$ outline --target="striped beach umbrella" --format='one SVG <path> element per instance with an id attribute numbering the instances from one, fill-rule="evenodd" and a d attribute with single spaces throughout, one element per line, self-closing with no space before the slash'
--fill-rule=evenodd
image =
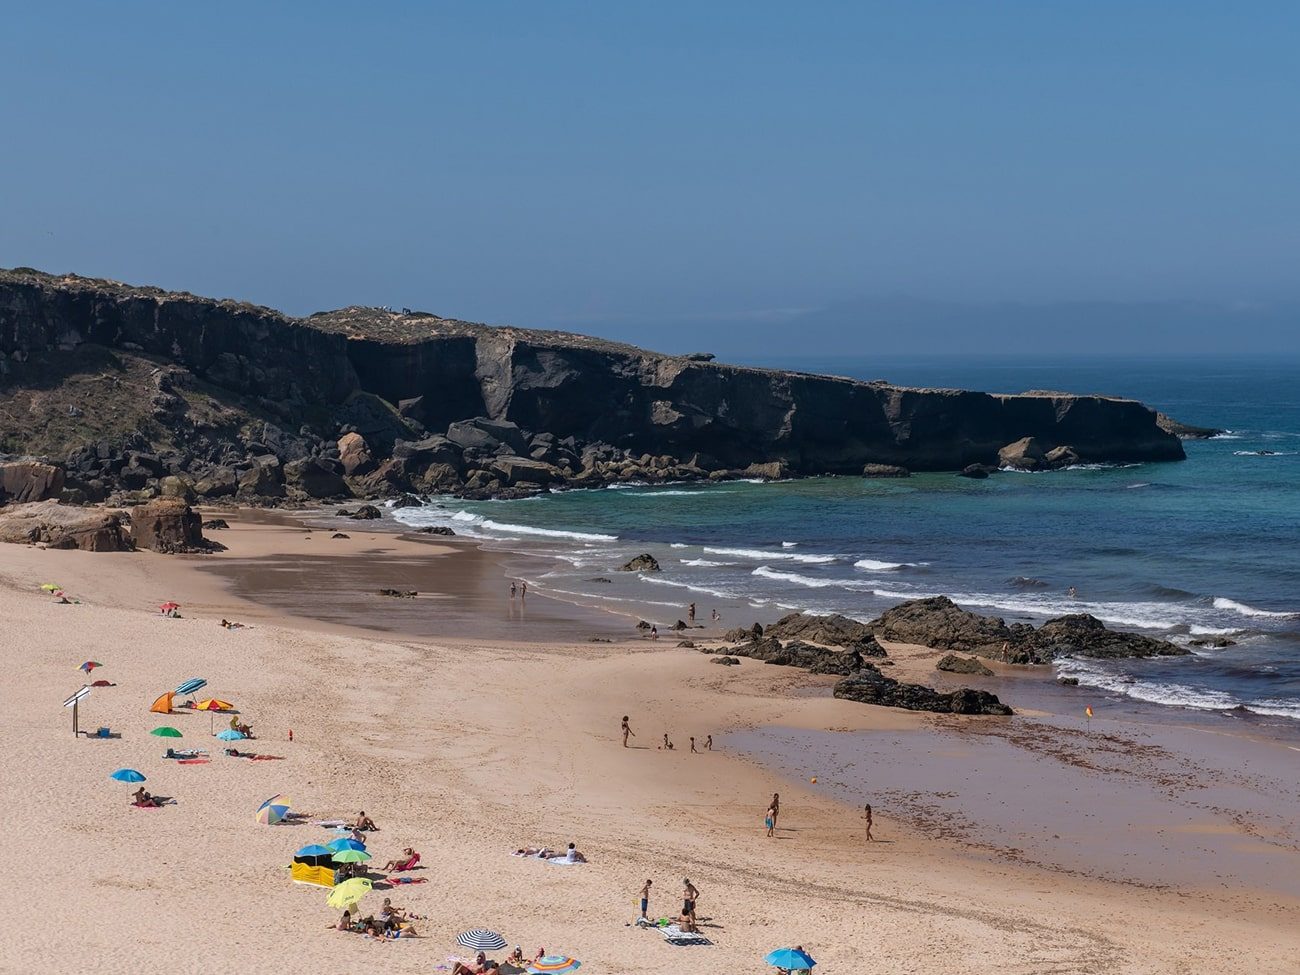
<path id="1" fill-rule="evenodd" d="M 110 774 L 110 778 L 120 782 L 135 783 L 146 781 L 146 776 L 136 770 L 128 768 L 120 768 Z"/>
<path id="2" fill-rule="evenodd" d="M 457 943 L 461 946 L 474 951 L 494 951 L 503 949 L 507 946 L 507 942 L 499 933 L 486 929 L 470 929 L 457 935 Z"/>
<path id="3" fill-rule="evenodd" d="M 273 825 L 282 821 L 289 815 L 292 800 L 286 795 L 277 795 L 265 801 L 259 808 L 255 816 L 256 821 L 264 825 Z"/>
<path id="4" fill-rule="evenodd" d="M 372 888 L 372 881 L 367 878 L 351 878 L 335 886 L 331 891 L 327 899 L 327 906 L 339 910 L 349 909 L 361 900 Z"/>
<path id="5" fill-rule="evenodd" d="M 182 695 L 192 694 L 207 685 L 206 679 L 198 678 L 191 678 L 180 684 L 176 689 L 175 693 Z"/>
<path id="6" fill-rule="evenodd" d="M 530 964 L 525 971 L 537 975 L 544 973 L 551 975 L 572 972 L 581 967 L 581 962 L 571 957 L 558 955 L 547 955 Z"/>

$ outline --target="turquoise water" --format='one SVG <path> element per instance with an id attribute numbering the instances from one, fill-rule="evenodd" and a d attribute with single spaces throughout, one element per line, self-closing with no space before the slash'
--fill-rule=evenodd
<path id="1" fill-rule="evenodd" d="M 1043 474 L 1002 472 L 983 482 L 934 473 L 893 481 L 839 477 L 766 484 L 677 485 L 566 492 L 524 501 L 468 503 L 447 498 L 397 515 L 412 524 L 447 524 L 496 546 L 522 549 L 553 557 L 553 567 L 530 582 L 541 589 L 672 623 L 693 600 L 701 622 L 716 608 L 728 623 L 771 619 L 790 609 L 837 611 L 865 619 L 904 599 L 943 593 L 976 612 L 1037 621 L 1068 612 L 1090 612 L 1114 626 L 1180 641 L 1221 636 L 1237 642 L 1225 649 L 1198 648 L 1190 658 L 1108 664 L 1066 660 L 1058 669 L 1115 696 L 1211 712 L 1243 709 L 1263 720 L 1300 720 L 1300 360 L 1095 360 L 1056 362 L 933 358 L 757 363 L 905 383 L 1013 392 L 1030 389 L 1100 392 L 1136 397 L 1186 422 L 1226 428 L 1220 439 L 1187 442 L 1187 462 L 1069 470 Z M 641 550 L 655 554 L 665 571 L 641 576 L 613 570 Z"/>

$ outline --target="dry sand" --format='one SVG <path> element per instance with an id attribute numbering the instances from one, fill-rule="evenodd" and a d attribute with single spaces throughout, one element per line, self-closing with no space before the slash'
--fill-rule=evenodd
<path id="1" fill-rule="evenodd" d="M 863 843 L 860 820 L 819 784 L 795 782 L 729 750 L 689 755 L 687 736 L 728 741 L 769 728 L 926 736 L 935 719 L 827 699 L 804 674 L 767 666 L 716 667 L 707 656 L 665 645 L 585 643 L 595 620 L 583 617 L 567 643 L 559 615 L 513 627 L 489 572 L 481 600 L 493 636 L 420 639 L 295 618 L 229 593 L 213 563 L 307 553 L 322 540 L 290 526 L 247 522 L 220 536 L 231 551 L 210 558 L 52 552 L 7 545 L 0 554 L 0 604 L 6 665 L 0 727 L 7 754 L 0 768 L 11 862 L 22 867 L 22 897 L 12 897 L 0 935 L 0 970 L 7 972 L 332 972 L 363 969 L 425 973 L 447 963 L 459 929 L 490 926 L 531 954 L 538 946 L 575 955 L 590 973 L 766 972 L 761 956 L 773 947 L 800 942 L 819 960 L 818 972 L 1095 973 L 1296 972 L 1300 910 L 1284 892 L 1211 882 L 1154 889 L 989 857 L 957 840 L 937 840 L 880 811 L 874 845 Z M 369 845 L 380 863 L 410 844 L 423 853 L 422 883 L 394 889 L 394 902 L 425 916 L 419 940 L 380 943 L 332 930 L 323 890 L 291 884 L 286 868 L 296 848 L 329 837 L 312 825 L 259 827 L 252 814 L 263 799 L 281 791 L 314 816 L 351 816 L 363 808 L 383 827 Z M 149 714 L 155 695 L 194 675 L 209 679 L 208 693 L 235 701 L 258 733 L 257 750 L 283 759 L 257 762 L 215 755 L 209 765 L 177 766 L 160 757 L 168 744 L 217 749 L 205 714 Z M 654 932 L 632 928 L 637 891 L 648 876 L 656 881 L 651 914 L 674 915 L 685 876 L 702 889 L 699 911 L 712 947 L 670 947 Z M 350 530 L 330 553 L 338 559 L 409 558 L 459 576 L 464 551 Z M 93 673 L 118 685 L 93 691 L 82 713 L 83 728 L 109 724 L 121 739 L 75 739 L 61 700 L 83 683 L 76 666 L 88 658 L 106 665 Z M 587 866 L 561 867 L 509 856 L 520 845 L 571 841 L 592 860 Z M 179 801 L 158 811 L 130 808 L 128 787 L 107 777 L 121 765 L 143 770 L 149 790 Z M 769 796 L 783 794 L 780 838 L 764 839 L 761 818 Z M 35 586 L 58 582 L 84 602 L 55 606 Z M 638 748 L 620 748 L 617 725 L 629 713 Z M 184 619 L 163 618 L 154 606 L 167 597 L 183 603 Z M 163 722 L 184 731 L 179 743 L 147 734 Z M 679 747 L 670 754 L 654 747 L 666 730 Z M 253 624 L 235 632 L 217 625 L 222 616 Z M 386 892 L 375 891 L 363 904 L 375 909 Z"/>

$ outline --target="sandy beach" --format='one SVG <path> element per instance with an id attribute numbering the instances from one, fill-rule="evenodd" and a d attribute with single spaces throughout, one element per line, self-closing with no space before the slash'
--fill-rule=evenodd
<path id="1" fill-rule="evenodd" d="M 348 540 L 276 516 L 221 513 L 232 522 L 219 555 L 92 554 L 7 546 L 0 553 L 0 599 L 7 667 L 0 721 L 8 754 L 0 768 L 14 861 L 26 867 L 28 892 L 0 933 L 0 971 L 322 972 L 372 967 L 385 972 L 428 972 L 468 954 L 454 945 L 457 931 L 487 926 L 531 956 L 539 946 L 582 959 L 584 973 L 767 972 L 761 957 L 779 945 L 804 944 L 826 973 L 1294 973 L 1300 937 L 1294 750 L 1283 743 L 1210 738 L 1176 728 L 1092 724 L 1051 715 L 964 719 L 877 709 L 829 698 L 828 679 L 750 662 L 724 669 L 696 651 L 638 639 L 628 621 L 536 597 L 512 604 L 502 566 L 475 548 L 347 527 Z M 381 942 L 327 929 L 337 918 L 320 889 L 291 883 L 287 868 L 295 849 L 331 836 L 315 825 L 259 826 L 253 811 L 276 792 L 313 818 L 353 817 L 363 808 L 381 827 L 368 844 L 379 864 L 411 845 L 423 855 L 417 883 L 371 892 L 361 909 L 375 910 L 385 895 L 420 916 L 417 939 Z M 152 699 L 191 676 L 240 708 L 265 762 L 222 756 L 203 713 L 150 714 Z M 652 916 L 676 916 L 684 877 L 700 887 L 699 919 L 711 946 L 671 947 L 658 933 L 633 926 L 639 887 L 653 877 Z M 61 701 L 84 683 L 76 666 L 89 658 L 104 664 L 91 675 L 114 682 L 83 701 L 81 727 L 109 726 L 121 738 L 76 739 Z M 178 800 L 161 810 L 130 807 L 128 786 L 108 779 L 117 767 L 139 768 L 152 792 Z M 574 842 L 591 862 L 571 867 L 511 857 L 516 847 Z M 210 749 L 211 763 L 181 766 L 161 758 L 167 744 Z M 783 799 L 777 837 L 763 837 L 763 810 L 773 791 Z M 924 649 L 894 648 L 901 671 L 927 672 Z M 372 595 L 384 578 L 421 593 L 411 601 Z M 865 843 L 857 802 L 874 802 L 876 843 Z M 37 587 L 55 581 L 81 603 L 57 606 Z M 690 755 L 687 738 L 712 735 L 715 751 Z M 620 748 L 619 718 L 627 713 L 637 737 Z M 160 723 L 181 729 L 179 742 L 148 735 Z M 161 617 L 158 602 L 179 601 L 183 618 Z M 1059 816 L 1062 797 L 1074 802 L 1075 817 Z M 677 749 L 656 748 L 666 731 Z"/>

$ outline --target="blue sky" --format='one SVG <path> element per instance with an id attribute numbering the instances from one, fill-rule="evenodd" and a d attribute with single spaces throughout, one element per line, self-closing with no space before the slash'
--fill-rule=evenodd
<path id="1" fill-rule="evenodd" d="M 298 314 L 349 303 L 408 305 L 468 319 L 573 328 L 670 348 L 706 342 L 724 349 L 788 339 L 805 324 L 809 350 L 923 351 L 945 336 L 995 350 L 1068 351 L 1086 339 L 1090 351 L 1167 342 L 1181 308 L 1195 307 L 1190 349 L 1299 350 L 1300 131 L 1296 123 L 1300 5 L 1174 3 L 479 3 L 31 4 L 6 11 L 0 65 L 5 102 L 0 265 L 28 265 L 257 300 Z M 1078 309 L 1096 301 L 1120 324 L 1091 333 Z M 1019 332 L 1004 326 L 1008 306 L 1020 309 Z M 899 301 L 931 312 L 898 319 Z"/>

